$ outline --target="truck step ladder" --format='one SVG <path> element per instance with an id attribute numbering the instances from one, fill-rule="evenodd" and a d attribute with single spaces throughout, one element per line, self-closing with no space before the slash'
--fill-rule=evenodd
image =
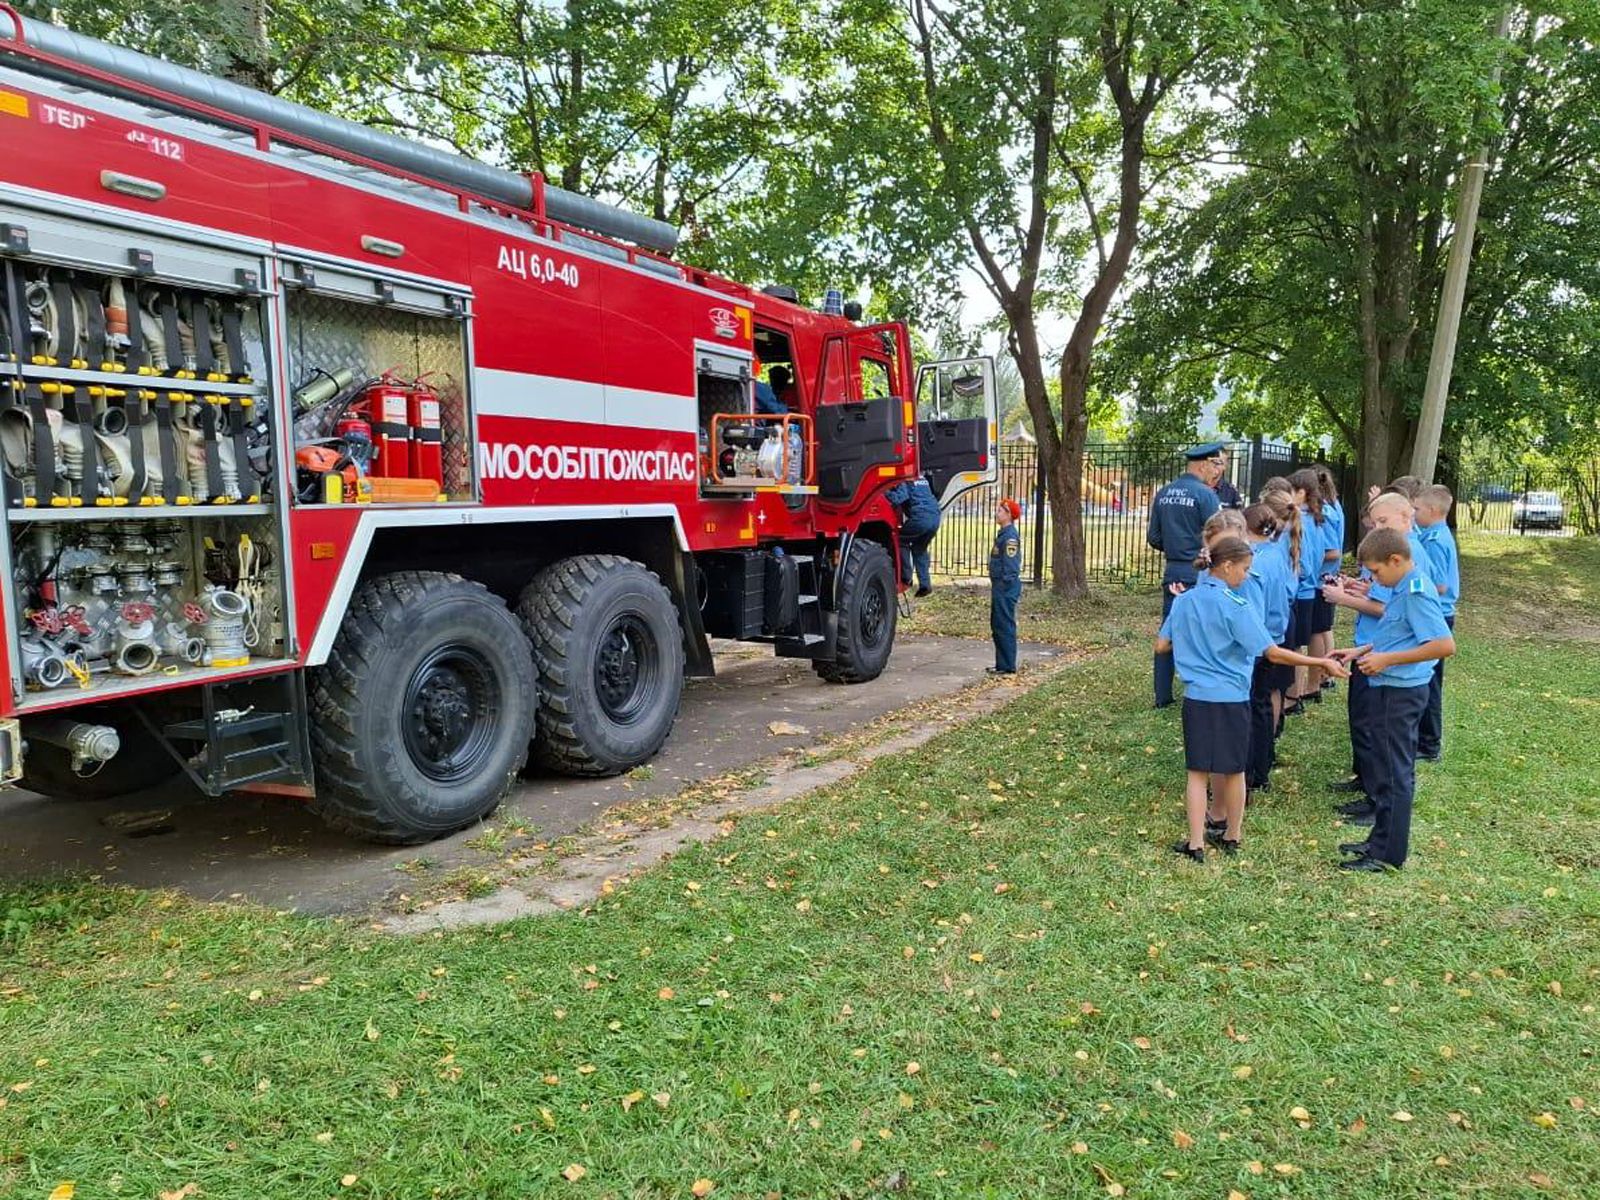
<path id="1" fill-rule="evenodd" d="M 774 640 L 777 656 L 814 658 L 826 643 L 825 617 L 820 602 L 821 584 L 815 556 L 802 554 L 790 555 L 797 565 L 799 574 L 799 622 L 796 631 L 777 636 Z"/>
<path id="2" fill-rule="evenodd" d="M 157 726 L 142 709 L 135 710 L 188 777 L 204 794 L 214 797 L 248 785 L 273 781 L 308 781 L 310 764 L 304 683 L 299 672 L 284 672 L 263 679 L 205 684 L 201 689 L 202 713 L 198 718 Z M 218 694 L 237 687 L 248 682 L 252 703 L 241 709 Z"/>

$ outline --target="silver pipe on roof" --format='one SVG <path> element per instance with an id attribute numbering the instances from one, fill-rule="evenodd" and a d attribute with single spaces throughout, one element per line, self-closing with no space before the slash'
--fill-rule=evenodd
<path id="1" fill-rule="evenodd" d="M 189 100 L 249 121 L 262 123 L 328 146 L 521 209 L 532 209 L 533 185 L 526 176 L 416 142 L 247 87 L 30 18 L 20 18 L 25 43 L 43 51 L 118 78 Z M 549 218 L 670 255 L 675 247 L 679 232 L 674 226 L 547 184 L 544 189 L 545 212 Z M 41 65 L 22 56 L 19 64 L 40 71 Z M 11 33 L 0 24 L 0 37 Z"/>

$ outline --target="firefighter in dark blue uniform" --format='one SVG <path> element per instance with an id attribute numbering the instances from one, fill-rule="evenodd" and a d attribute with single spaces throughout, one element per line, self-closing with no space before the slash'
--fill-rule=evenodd
<path id="1" fill-rule="evenodd" d="M 1226 460 L 1222 443 L 1214 442 L 1194 446 L 1184 453 L 1188 463 L 1186 472 L 1161 489 L 1151 501 L 1147 543 L 1165 555 L 1166 563 L 1163 578 L 1163 622 L 1178 591 L 1194 586 L 1198 573 L 1194 564 L 1202 545 L 1202 529 L 1207 519 L 1219 510 L 1220 502 L 1214 486 L 1221 477 Z M 1173 698 L 1174 661 L 1170 651 L 1154 655 L 1154 682 L 1155 704 L 1158 708 L 1170 705 Z"/>
<path id="2" fill-rule="evenodd" d="M 1003 498 L 997 503 L 996 514 L 998 529 L 989 560 L 989 575 L 991 583 L 991 630 L 996 652 L 996 664 L 988 673 L 1007 674 L 1016 673 L 1016 607 L 1020 598 L 1022 561 L 1020 536 L 1016 523 L 1020 516 L 1020 504 L 1009 498 Z"/>
<path id="3" fill-rule="evenodd" d="M 942 512 L 925 477 L 897 484 L 888 491 L 887 499 L 896 509 L 900 519 L 901 581 L 909 583 L 914 571 L 919 585 L 915 593 L 918 598 L 931 593 L 931 565 L 929 547 L 940 526 Z"/>

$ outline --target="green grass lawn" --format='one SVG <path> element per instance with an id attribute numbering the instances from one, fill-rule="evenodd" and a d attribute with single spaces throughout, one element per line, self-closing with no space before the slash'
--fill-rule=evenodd
<path id="1" fill-rule="evenodd" d="M 582 914 L 401 941 L 365 928 L 81 884 L 0 894 L 0 1070 L 0 1194 L 41 1198 L 69 1179 L 80 1196 L 287 1197 L 679 1197 L 708 1180 L 714 1197 L 1228 1197 L 1594 1197 L 1600 1194 L 1600 682 L 1593 628 L 1600 548 L 1566 540 L 1495 553 L 1472 542 L 1461 654 L 1450 666 L 1446 762 L 1421 768 L 1413 863 L 1394 877 L 1342 877 L 1331 866 L 1341 833 L 1322 787 L 1347 762 L 1341 691 L 1290 725 L 1275 791 L 1250 811 L 1243 856 L 1198 867 L 1174 859 L 1183 775 L 1176 714 L 1148 709 L 1150 597 L 1041 613 L 1100 656 L 1068 667 L 1012 706 L 816 796 L 747 819 L 727 840 L 691 851 Z M 1485 604 L 1537 588 L 1562 619 L 1515 632 Z M 949 596 L 941 621 L 973 633 L 985 598 Z"/>

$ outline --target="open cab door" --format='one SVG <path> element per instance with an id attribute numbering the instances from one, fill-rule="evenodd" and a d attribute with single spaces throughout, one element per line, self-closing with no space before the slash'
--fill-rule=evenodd
<path id="1" fill-rule="evenodd" d="M 919 368 L 917 383 L 917 442 L 920 467 L 941 507 L 946 508 L 960 495 L 973 488 L 999 480 L 999 415 L 994 360 L 990 356 L 925 363 Z"/>

